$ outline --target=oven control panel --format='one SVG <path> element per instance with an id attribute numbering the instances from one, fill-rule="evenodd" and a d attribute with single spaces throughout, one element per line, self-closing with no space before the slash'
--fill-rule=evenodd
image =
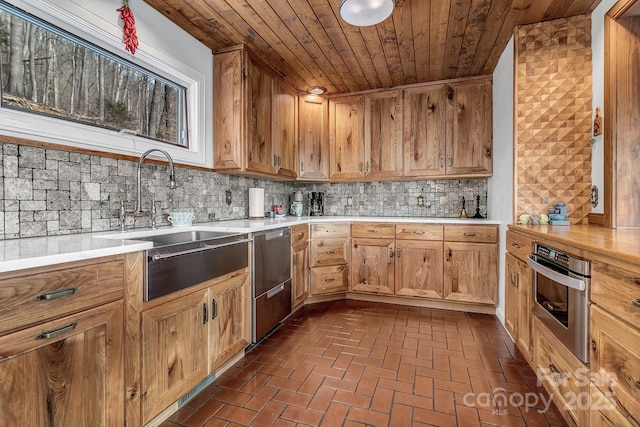
<path id="1" fill-rule="evenodd" d="M 550 247 L 536 243 L 534 249 L 535 255 L 553 264 L 581 275 L 588 277 L 590 276 L 590 262 L 586 260 L 576 257 Z"/>

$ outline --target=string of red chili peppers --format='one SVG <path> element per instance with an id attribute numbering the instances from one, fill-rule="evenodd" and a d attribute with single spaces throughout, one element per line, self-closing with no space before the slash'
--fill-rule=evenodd
<path id="1" fill-rule="evenodd" d="M 137 49 L 138 45 L 138 38 L 136 34 L 135 21 L 133 14 L 128 4 L 128 0 L 123 0 L 123 6 L 117 9 L 124 24 L 123 29 L 123 41 L 125 45 L 125 49 L 133 55 Z"/>

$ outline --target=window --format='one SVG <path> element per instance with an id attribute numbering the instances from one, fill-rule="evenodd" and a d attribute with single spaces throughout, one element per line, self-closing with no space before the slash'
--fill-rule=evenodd
<path id="1" fill-rule="evenodd" d="M 0 2 L 0 57 L 2 61 L 2 107 L 40 114 L 145 137 L 188 148 L 187 130 L 186 88 L 181 86 L 29 14 L 4 2 Z"/>

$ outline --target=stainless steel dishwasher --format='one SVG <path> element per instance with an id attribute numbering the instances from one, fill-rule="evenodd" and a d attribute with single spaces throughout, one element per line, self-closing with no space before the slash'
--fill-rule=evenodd
<path id="1" fill-rule="evenodd" d="M 263 338 L 291 313 L 291 288 L 290 229 L 286 227 L 253 234 L 253 263 L 252 286 L 252 339 L 255 344 Z"/>

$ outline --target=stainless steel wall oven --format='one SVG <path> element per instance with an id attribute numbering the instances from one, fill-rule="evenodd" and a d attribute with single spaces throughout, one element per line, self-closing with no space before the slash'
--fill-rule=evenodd
<path id="1" fill-rule="evenodd" d="M 535 303 L 532 311 L 552 333 L 577 357 L 585 363 L 589 363 L 588 338 L 589 331 L 588 302 L 590 279 L 590 262 L 553 248 L 539 244 L 534 244 L 534 253 L 528 256 L 527 263 L 535 272 L 534 289 L 534 295 Z"/>

